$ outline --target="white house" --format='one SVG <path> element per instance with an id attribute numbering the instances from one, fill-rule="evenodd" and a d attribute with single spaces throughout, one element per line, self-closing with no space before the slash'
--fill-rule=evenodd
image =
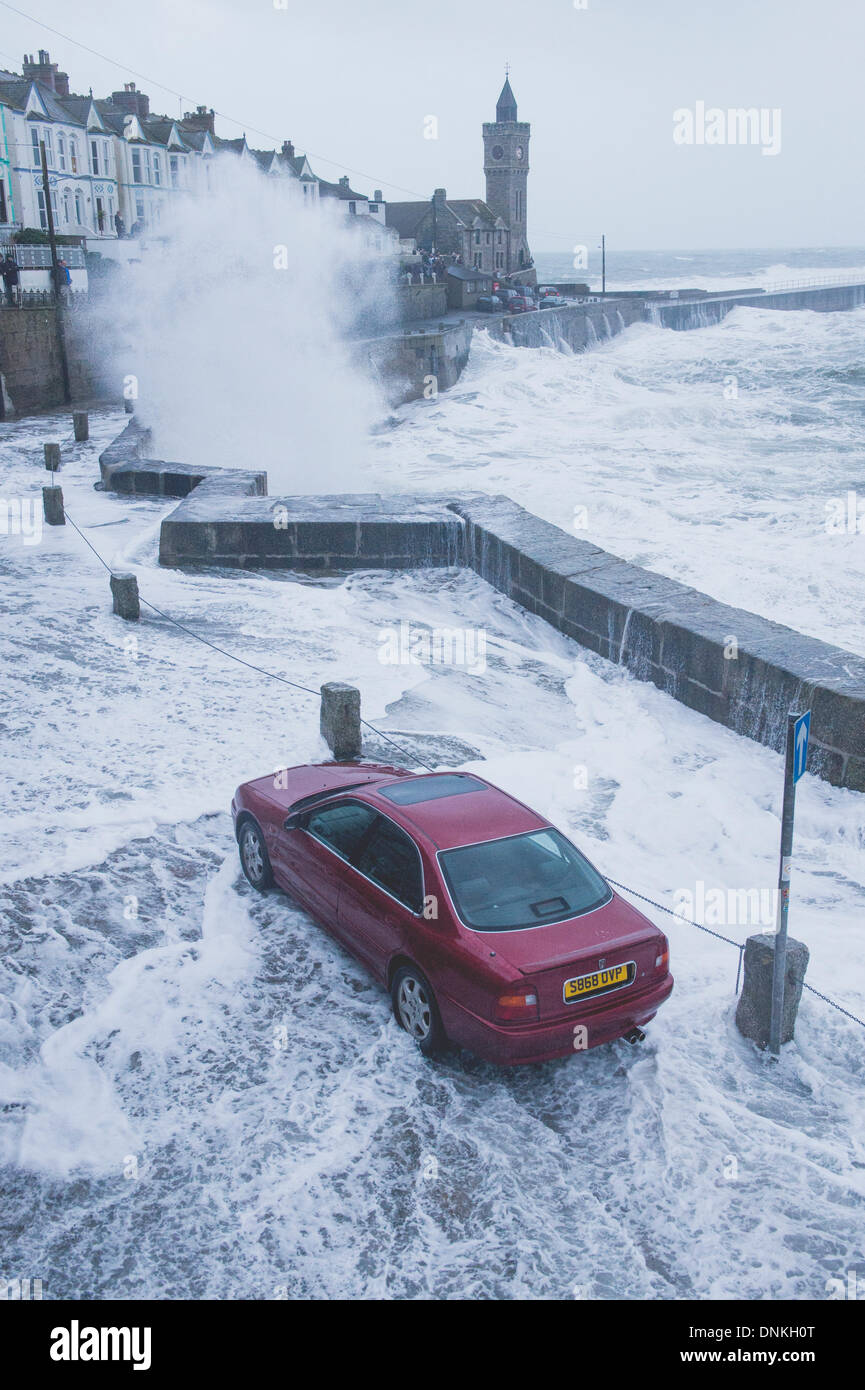
<path id="1" fill-rule="evenodd" d="M 112 135 L 105 127 L 91 97 L 69 97 L 67 78 L 42 50 L 37 61 L 25 59 L 23 76 L 0 70 L 0 234 L 26 227 L 47 229 L 48 222 L 41 165 L 41 144 L 45 146 L 51 206 L 57 232 L 97 240 L 115 236 L 114 218 L 119 202 Z"/>
<path id="2" fill-rule="evenodd" d="M 41 142 L 45 145 L 53 219 L 57 233 L 79 237 L 88 250 L 111 256 L 134 254 L 138 234 L 157 234 L 172 199 L 205 195 L 211 186 L 214 156 L 230 153 L 257 166 L 267 177 L 284 179 L 309 205 L 323 199 L 336 199 L 374 254 L 398 254 L 400 236 L 387 224 L 385 204 L 378 189 L 372 200 L 351 188 L 347 175 L 334 184 L 319 178 L 289 140 L 277 151 L 251 150 L 245 136 L 231 141 L 215 135 L 215 112 L 201 105 L 178 120 L 150 112 L 149 97 L 130 82 L 106 99 L 70 94 L 68 78 L 42 49 L 37 59 L 25 56 L 22 75 L 0 70 L 0 244 L 21 228 L 48 229 L 41 166 Z"/>

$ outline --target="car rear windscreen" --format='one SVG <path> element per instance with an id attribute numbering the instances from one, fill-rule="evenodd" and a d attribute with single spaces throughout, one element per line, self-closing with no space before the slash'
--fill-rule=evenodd
<path id="1" fill-rule="evenodd" d="M 551 828 L 441 852 L 439 860 L 460 918 L 467 926 L 482 931 L 515 930 L 559 921 L 591 911 L 609 901 L 613 893 L 603 878 L 562 834 Z"/>
<path id="2" fill-rule="evenodd" d="M 442 774 L 428 777 L 413 778 L 379 789 L 379 794 L 398 805 L 411 805 L 473 791 L 488 791 L 487 785 L 468 774 Z"/>

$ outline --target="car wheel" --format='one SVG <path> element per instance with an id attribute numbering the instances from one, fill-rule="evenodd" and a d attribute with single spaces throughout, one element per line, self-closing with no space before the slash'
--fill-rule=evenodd
<path id="1" fill-rule="evenodd" d="M 262 892 L 273 886 L 274 881 L 272 869 L 262 831 L 255 821 L 248 819 L 243 823 L 239 836 L 239 850 L 242 869 L 247 879 L 255 889 Z"/>
<path id="2" fill-rule="evenodd" d="M 442 1050 L 447 1041 L 432 987 L 421 971 L 416 966 L 403 966 L 397 971 L 392 984 L 392 997 L 394 1013 L 398 1023 L 413 1039 L 424 1054 L 432 1055 Z"/>

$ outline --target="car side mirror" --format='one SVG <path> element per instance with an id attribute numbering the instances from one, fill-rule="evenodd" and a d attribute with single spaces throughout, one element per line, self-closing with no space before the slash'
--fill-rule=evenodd
<path id="1" fill-rule="evenodd" d="M 298 811 L 287 816 L 283 823 L 283 828 L 286 830 L 298 829 L 302 827 L 303 819 L 303 815 Z"/>

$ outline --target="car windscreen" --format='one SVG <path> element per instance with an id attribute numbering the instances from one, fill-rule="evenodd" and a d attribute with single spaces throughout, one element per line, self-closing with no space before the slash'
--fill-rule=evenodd
<path id="1" fill-rule="evenodd" d="M 555 829 L 546 829 L 440 852 L 439 859 L 451 895 L 462 922 L 479 931 L 516 930 L 562 920 L 588 912 L 611 900 L 612 892 L 606 882 L 570 842 Z"/>

